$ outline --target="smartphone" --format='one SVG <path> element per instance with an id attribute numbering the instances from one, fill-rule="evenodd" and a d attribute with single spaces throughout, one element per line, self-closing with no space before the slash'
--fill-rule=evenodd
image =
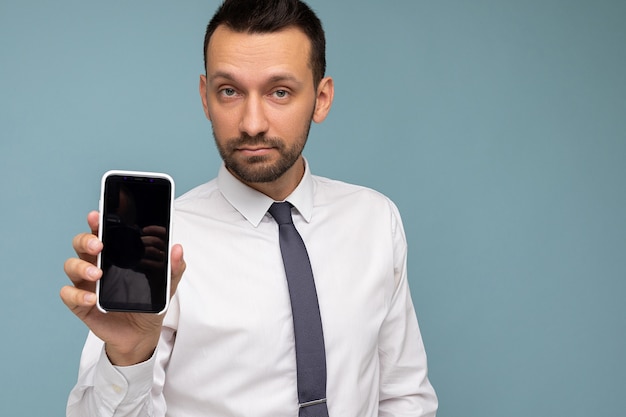
<path id="1" fill-rule="evenodd" d="M 174 181 L 168 174 L 132 171 L 108 171 L 103 175 L 101 183 L 99 238 L 103 243 L 103 249 L 98 258 L 98 266 L 104 272 L 97 284 L 97 307 L 104 312 L 130 312 L 163 314 L 169 305 L 171 278 L 169 260 L 170 256 L 174 194 Z"/>

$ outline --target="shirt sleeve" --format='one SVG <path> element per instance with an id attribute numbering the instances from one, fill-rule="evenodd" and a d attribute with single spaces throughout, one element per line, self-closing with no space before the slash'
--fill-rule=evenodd
<path id="1" fill-rule="evenodd" d="M 104 343 L 90 332 L 83 350 L 77 384 L 71 392 L 68 400 L 67 411 L 67 417 L 82 417 L 86 416 L 101 417 L 123 416 L 128 417 L 152 415 L 150 404 L 150 393 L 152 386 L 153 372 L 156 356 L 155 354 L 147 361 L 137 365 L 126 367 L 118 367 L 111 364 L 104 350 Z"/>
<path id="2" fill-rule="evenodd" d="M 426 355 L 410 293 L 407 276 L 407 246 L 400 215 L 392 203 L 392 229 L 394 244 L 394 270 L 395 286 L 384 322 L 379 333 L 380 378 L 379 417 L 435 417 L 438 405 L 438 401 L 434 390 L 428 378 Z"/>
<path id="3" fill-rule="evenodd" d="M 165 413 L 165 401 L 162 393 L 165 380 L 165 370 L 175 338 L 175 330 L 164 325 L 158 347 L 150 359 L 140 364 L 126 367 L 119 367 L 111 364 L 104 350 L 104 342 L 90 332 L 82 352 L 77 383 L 69 395 L 66 412 L 66 417 L 163 417 Z"/>

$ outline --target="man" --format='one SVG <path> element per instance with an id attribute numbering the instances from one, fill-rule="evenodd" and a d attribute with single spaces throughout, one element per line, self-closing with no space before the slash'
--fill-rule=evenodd
<path id="1" fill-rule="evenodd" d="M 306 245 L 316 287 L 323 332 L 326 369 L 326 399 L 320 399 L 332 417 L 406 416 L 435 416 L 438 401 L 427 377 L 426 357 L 408 287 L 406 272 L 406 242 L 399 214 L 391 200 L 369 189 L 314 176 L 302 154 L 311 122 L 322 123 L 331 108 L 334 91 L 333 79 L 325 76 L 325 40 L 320 21 L 305 4 L 297 0 L 226 0 L 208 25 L 204 48 L 206 73 L 200 77 L 200 92 L 206 117 L 211 121 L 216 144 L 224 162 L 217 178 L 185 194 L 177 201 L 173 240 L 180 242 L 171 251 L 173 297 L 166 316 L 117 313 L 101 314 L 95 306 L 94 287 L 102 272 L 92 265 L 103 244 L 94 236 L 99 216 L 93 212 L 87 217 L 92 233 L 76 235 L 73 246 L 80 257 L 67 260 L 65 270 L 74 285 L 61 289 L 62 300 L 91 329 L 81 360 L 78 382 L 68 400 L 68 416 L 231 416 L 270 417 L 295 416 L 309 405 L 299 403 L 299 375 L 294 344 L 295 321 L 279 243 L 279 226 L 268 211 L 274 202 L 289 201 L 295 227 Z"/>

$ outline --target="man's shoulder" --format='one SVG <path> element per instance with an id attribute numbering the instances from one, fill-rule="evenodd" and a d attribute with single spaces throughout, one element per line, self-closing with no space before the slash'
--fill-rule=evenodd
<path id="1" fill-rule="evenodd" d="M 335 214 L 342 213 L 355 224 L 366 220 L 369 228 L 374 228 L 375 223 L 384 228 L 390 228 L 395 231 L 399 225 L 402 229 L 401 216 L 397 206 L 389 197 L 373 188 L 319 176 L 313 176 L 314 188 L 314 205 L 325 210 L 330 210 Z"/>
<path id="2" fill-rule="evenodd" d="M 314 175 L 313 178 L 315 193 L 318 198 L 333 200 L 342 199 L 364 199 L 372 201 L 377 201 L 384 204 L 394 204 L 386 195 L 378 191 L 368 187 L 330 178 Z"/>
<path id="3" fill-rule="evenodd" d="M 196 202 L 200 200 L 204 200 L 212 198 L 215 194 L 220 192 L 217 185 L 217 179 L 212 179 L 212 180 L 197 186 L 186 192 L 182 195 L 176 199 L 175 203 L 177 208 L 181 208 L 187 206 Z"/>

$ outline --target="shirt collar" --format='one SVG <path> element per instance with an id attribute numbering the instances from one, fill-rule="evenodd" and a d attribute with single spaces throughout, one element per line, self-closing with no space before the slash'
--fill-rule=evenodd
<path id="1" fill-rule="evenodd" d="M 253 189 L 240 181 L 230 173 L 222 162 L 217 179 L 218 186 L 222 194 L 231 205 L 249 222 L 255 227 L 257 227 L 267 212 L 274 200 L 264 194 Z M 313 202 L 313 182 L 308 162 L 305 159 L 305 171 L 302 179 L 296 188 L 285 200 L 291 203 L 297 210 L 306 222 L 310 222 L 312 216 Z"/>

